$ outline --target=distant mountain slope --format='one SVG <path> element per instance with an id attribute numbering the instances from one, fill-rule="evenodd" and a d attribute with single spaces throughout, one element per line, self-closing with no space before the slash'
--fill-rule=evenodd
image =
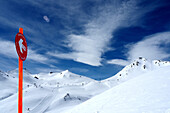
<path id="1" fill-rule="evenodd" d="M 36 79 L 32 77 L 30 72 L 25 68 L 23 70 L 23 77 L 24 83 L 31 84 L 35 83 L 36 81 Z M 9 75 L 9 78 L 8 79 L 12 80 L 16 83 L 17 80 L 18 82 L 18 68 L 7 72 L 5 73 Z"/>
<path id="2" fill-rule="evenodd" d="M 170 66 L 166 66 L 166 67 L 157 68 L 157 69 L 147 72 L 125 82 L 121 84 L 116 86 L 105 92 L 92 98 L 85 102 L 77 106 L 70 111 L 65 112 L 68 113 L 169 113 L 170 111 L 170 82 Z"/>
<path id="3" fill-rule="evenodd" d="M 54 111 L 58 113 L 66 110 L 72 106 L 72 107 L 77 105 L 87 100 L 97 94 L 101 93 L 103 90 L 100 89 L 95 91 L 95 93 L 91 90 L 88 84 L 94 83 L 98 82 L 94 80 L 87 77 L 86 77 L 72 73 L 67 70 L 60 73 L 52 73 L 54 72 L 47 73 L 35 74 L 33 75 L 29 73 L 25 68 L 24 70 L 24 91 L 23 89 L 24 96 L 23 94 L 24 100 L 24 108 L 23 108 L 25 113 L 29 112 L 32 113 L 45 113 L 43 112 L 49 113 Z M 18 69 L 14 70 L 0 73 L 1 77 L 0 86 L 0 107 L 1 113 L 13 113 L 17 112 L 17 99 L 18 73 Z"/>
<path id="4" fill-rule="evenodd" d="M 7 75 L 4 72 L 0 71 L 0 81 L 3 81 L 6 80 L 6 77 L 8 77 L 8 75 Z M 5 76 L 7 76 L 5 77 Z"/>
<path id="5" fill-rule="evenodd" d="M 128 80 L 132 78 L 137 77 L 137 76 L 153 70 L 158 69 L 161 67 L 170 66 L 170 61 L 163 61 L 157 60 L 151 61 L 141 57 L 137 58 L 139 59 L 133 60 L 135 61 L 125 67 L 119 72 L 116 75 L 109 78 L 101 81 L 103 83 L 110 87 L 112 87 Z"/>
<path id="6" fill-rule="evenodd" d="M 42 73 L 34 76 L 36 76 L 41 80 L 45 82 L 41 84 L 45 85 L 43 84 L 50 85 L 52 86 L 53 84 L 54 86 L 59 84 L 62 85 L 82 85 L 82 84 L 84 85 L 92 81 L 96 81 L 94 80 L 84 76 L 75 74 L 67 70 L 64 71 L 60 73 L 53 73 L 53 72 L 46 74 L 48 73 Z"/>
<path id="7" fill-rule="evenodd" d="M 104 109 L 107 100 L 112 105 L 117 106 L 113 103 L 111 101 L 113 97 L 118 101 L 116 102 L 121 105 L 118 100 L 128 102 L 132 102 L 126 100 L 126 97 L 121 96 L 123 92 L 125 94 L 131 94 L 138 95 L 138 93 L 135 93 L 134 90 L 138 91 L 136 87 L 137 85 L 139 89 L 143 89 L 142 91 L 146 91 L 143 88 L 146 86 L 140 86 L 141 83 L 148 84 L 145 79 L 147 79 L 146 74 L 151 82 L 150 86 L 153 87 L 153 83 L 158 82 L 159 85 L 161 81 L 155 81 L 151 80 L 152 76 L 152 73 L 156 72 L 160 73 L 166 73 L 166 72 L 170 75 L 168 70 L 170 65 L 170 62 L 166 61 L 161 61 L 157 60 L 153 61 L 149 61 L 144 58 L 140 58 L 136 60 L 114 76 L 110 78 L 101 81 L 97 81 L 84 76 L 75 74 L 67 70 L 59 73 L 52 72 L 48 73 L 32 74 L 26 69 L 24 69 L 24 87 L 23 91 L 24 95 L 23 94 L 24 100 L 24 113 L 62 113 L 72 109 L 76 106 L 78 106 L 78 108 L 74 108 L 77 110 L 79 108 L 79 104 L 84 103 L 80 106 L 84 106 L 86 107 L 80 109 L 91 109 L 97 113 L 98 112 L 94 110 L 101 110 L 100 108 L 102 105 Z M 5 72 L 0 71 L 0 113 L 13 113 L 17 112 L 17 103 L 18 93 L 17 95 L 18 87 L 18 69 L 16 69 L 11 71 Z M 106 96 L 106 98 L 99 96 L 101 100 L 96 97 L 95 96 L 103 92 L 105 92 L 101 95 Z M 95 107 L 93 109 L 86 106 L 86 100 L 88 104 L 89 99 L 89 105 Z M 132 84 L 128 81 L 132 81 L 137 78 L 136 84 Z M 159 74 L 158 76 L 154 75 L 159 78 L 167 83 Z M 170 84 L 165 84 L 161 87 L 166 87 Z M 145 75 L 146 76 L 139 80 L 138 78 Z M 121 87 L 117 89 L 114 90 L 115 87 Z M 164 79 L 168 78 L 165 74 Z M 85 112 L 80 110 L 78 113 Z M 97 102 L 91 103 L 93 100 Z M 145 92 L 148 93 L 153 95 L 153 93 Z M 98 99 L 96 100 L 93 99 L 93 97 Z M 128 86 L 121 86 L 125 84 Z M 73 110 L 74 113 L 77 113 L 76 111 Z M 133 89 L 127 89 L 131 87 Z M 160 89 L 154 89 L 158 91 Z M 110 92 L 105 95 L 106 92 Z M 148 95 L 144 95 L 148 98 Z M 125 100 L 121 100 L 123 97 Z M 105 91 L 109 89 L 112 90 Z M 108 104 L 108 109 L 110 109 Z M 113 92 L 117 91 L 118 93 Z M 166 96 L 162 94 L 162 96 Z M 100 102 L 104 102 L 103 104 Z M 109 112 L 103 111 L 107 113 Z M 169 93 L 166 94 L 169 95 Z M 120 94 L 119 92 L 120 89 Z M 163 93 L 165 92 L 160 92 Z"/>

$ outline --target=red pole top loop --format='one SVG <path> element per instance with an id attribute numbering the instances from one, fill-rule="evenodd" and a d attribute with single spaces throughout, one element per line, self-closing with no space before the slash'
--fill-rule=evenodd
<path id="1" fill-rule="evenodd" d="M 23 34 L 23 28 L 19 28 L 19 33 Z"/>

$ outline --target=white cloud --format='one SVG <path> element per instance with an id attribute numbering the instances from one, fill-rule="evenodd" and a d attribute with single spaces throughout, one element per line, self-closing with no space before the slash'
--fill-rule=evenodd
<path id="1" fill-rule="evenodd" d="M 55 51 L 54 53 L 52 52 L 47 52 L 47 54 L 58 58 L 65 59 L 74 59 L 75 57 L 76 56 L 72 53 L 63 53 Z"/>
<path id="2" fill-rule="evenodd" d="M 5 40 L 1 40 L 0 38 L 0 54 L 5 55 L 7 57 L 12 58 L 16 58 L 17 60 L 18 57 L 15 46 L 15 43 L 10 41 Z M 28 49 L 28 53 L 27 60 L 31 60 L 42 63 L 46 63 L 47 60 L 48 62 L 48 58 L 40 54 L 39 54 L 35 51 L 31 49 Z"/>
<path id="3" fill-rule="evenodd" d="M 167 45 L 170 45 L 170 32 L 161 32 L 163 33 L 159 33 L 145 37 L 144 40 L 138 42 L 134 44 L 129 45 L 127 46 L 129 50 L 125 55 L 126 55 L 128 60 L 116 59 L 108 60 L 107 63 L 110 64 L 115 64 L 125 66 L 129 64 L 129 62 L 131 62 L 139 57 L 143 57 L 148 59 L 151 60 L 158 60 L 158 59 L 162 60 L 166 58 L 170 57 L 170 53 L 168 53 L 165 51 L 169 49 Z M 164 46 L 161 46 L 162 45 Z"/>
<path id="4" fill-rule="evenodd" d="M 18 58 L 17 55 L 15 47 L 15 44 L 14 43 L 10 41 L 0 40 L 0 54 L 2 54 L 8 57 L 14 58 Z"/>
<path id="5" fill-rule="evenodd" d="M 28 49 L 28 57 L 27 55 L 28 60 L 31 60 L 36 61 L 41 63 L 45 63 L 45 65 L 48 61 L 48 58 L 43 55 L 36 53 L 37 52 L 31 49 Z"/>
<path id="6" fill-rule="evenodd" d="M 170 44 L 170 32 L 165 32 L 161 33 L 157 33 L 157 34 L 145 37 L 145 39 L 131 46 L 130 51 L 128 53 L 128 58 L 129 60 L 133 60 L 139 57 L 140 56 L 144 57 L 151 60 L 158 59 L 162 59 L 170 57 L 170 53 L 168 53 L 167 54 L 166 49 L 169 49 L 165 47 L 167 46 L 165 45 Z M 161 45 L 162 43 L 164 46 L 163 48 Z"/>
<path id="7" fill-rule="evenodd" d="M 114 30 L 121 26 L 129 26 L 135 24 L 136 21 L 133 20 L 137 19 L 143 12 L 138 12 L 138 7 L 135 5 L 137 4 L 135 0 L 130 0 L 125 2 L 114 4 L 108 4 L 101 7 L 96 11 L 94 11 L 94 17 L 90 20 L 89 20 L 87 24 L 84 25 L 84 34 L 76 35 L 77 34 L 72 34 L 68 35 L 67 41 L 68 43 L 67 47 L 71 49 L 74 52 L 66 53 L 61 53 L 57 51 L 56 50 L 56 55 L 53 53 L 47 53 L 54 56 L 55 56 L 59 58 L 73 59 L 75 61 L 80 62 L 94 66 L 98 66 L 101 65 L 102 58 L 102 54 L 107 51 L 109 50 L 110 39 L 113 37 L 112 34 Z M 131 16 L 134 15 L 136 16 Z"/>
<path id="8" fill-rule="evenodd" d="M 128 65 L 130 63 L 126 60 L 118 59 L 111 59 L 113 60 L 108 60 L 107 62 L 108 64 L 112 64 L 124 66 Z"/>
<path id="9" fill-rule="evenodd" d="M 63 71 L 65 71 L 60 69 L 59 69 L 55 67 L 56 68 L 52 67 L 54 68 L 49 67 L 51 68 L 35 68 L 36 72 L 44 73 L 55 72 L 59 73 Z"/>
<path id="10" fill-rule="evenodd" d="M 43 18 L 46 22 L 50 22 L 50 18 L 49 20 L 48 16 L 43 16 Z"/>

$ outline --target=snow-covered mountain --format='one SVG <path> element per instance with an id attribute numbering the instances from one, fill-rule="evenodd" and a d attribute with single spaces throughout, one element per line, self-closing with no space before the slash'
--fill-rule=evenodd
<path id="1" fill-rule="evenodd" d="M 157 68 L 157 69 L 146 72 L 120 84 L 110 89 L 99 95 L 98 95 L 91 99 L 79 105 L 68 111 L 65 112 L 68 113 L 170 113 L 170 66 L 166 66 L 166 67 Z M 160 65 L 164 63 L 162 62 L 161 61 Z M 158 62 L 160 61 L 155 61 Z"/>
<path id="2" fill-rule="evenodd" d="M 60 73 L 50 72 L 51 73 L 30 74 L 25 68 L 24 71 L 24 113 L 70 113 L 101 113 L 99 112 L 108 113 L 128 113 L 148 112 L 152 111 L 152 108 L 156 108 L 153 111 L 154 113 L 159 112 L 159 108 L 162 111 L 167 111 L 169 108 L 166 106 L 170 106 L 168 97 L 170 96 L 170 89 L 167 87 L 170 86 L 170 62 L 157 60 L 153 61 L 149 61 L 144 58 L 140 57 L 139 58 L 127 66 L 114 76 L 107 79 L 101 81 L 97 81 L 84 76 L 75 74 L 67 70 Z M 17 99 L 18 69 L 6 72 L 0 71 L 0 109 L 1 113 L 13 113 L 17 112 Z M 161 105 L 164 101 L 163 107 Z M 150 107 L 152 103 L 154 106 Z M 155 98 L 158 97 L 158 99 Z"/>
<path id="3" fill-rule="evenodd" d="M 103 82 L 106 84 L 110 87 L 112 87 L 128 80 L 138 76 L 142 74 L 147 73 L 149 72 L 163 67 L 170 66 L 170 61 L 152 60 L 154 61 L 147 60 L 146 58 L 140 57 L 139 58 L 135 60 L 130 64 L 126 66 L 119 72 L 114 76 L 111 77 L 107 79 L 100 81 Z"/>
<path id="4" fill-rule="evenodd" d="M 24 68 L 24 112 L 38 113 L 42 113 L 59 112 L 66 110 L 72 106 L 74 106 L 83 102 L 87 100 L 97 94 L 101 93 L 103 90 L 100 89 L 94 93 L 91 88 L 91 83 L 97 83 L 98 81 L 79 75 L 72 73 L 67 70 L 60 73 L 52 73 L 54 72 L 47 73 L 35 74 L 31 74 L 26 70 Z M 17 95 L 18 73 L 18 69 L 6 72 L 0 72 L 0 93 L 0 107 L 1 113 L 13 113 L 17 112 L 17 99 L 18 93 Z"/>

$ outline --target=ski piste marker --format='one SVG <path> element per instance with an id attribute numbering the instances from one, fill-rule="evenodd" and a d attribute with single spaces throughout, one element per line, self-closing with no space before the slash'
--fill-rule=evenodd
<path id="1" fill-rule="evenodd" d="M 23 28 L 19 28 L 19 34 L 18 32 L 15 38 L 15 44 L 17 53 L 19 57 L 19 69 L 18 67 L 19 71 L 19 75 L 18 79 L 19 77 L 18 92 L 18 113 L 22 113 L 23 103 L 23 61 L 25 61 L 27 56 L 27 45 L 25 37 L 23 34 Z"/>

